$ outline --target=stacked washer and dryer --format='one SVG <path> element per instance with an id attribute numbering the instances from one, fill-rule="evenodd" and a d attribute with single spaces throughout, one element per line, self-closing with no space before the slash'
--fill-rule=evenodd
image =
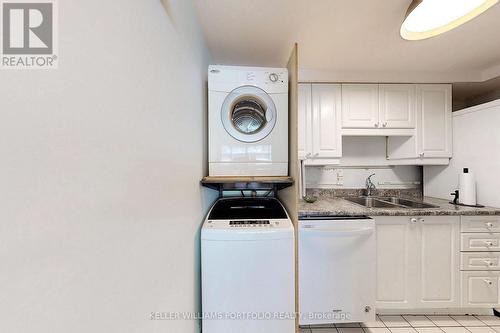
<path id="1" fill-rule="evenodd" d="M 294 231 L 290 218 L 277 198 L 265 197 L 221 197 L 212 207 L 203 225 L 201 233 L 201 244 L 203 333 L 293 333 L 295 329 Z M 209 117 L 209 176 L 288 176 L 288 74 L 286 69 L 278 68 L 217 66 L 209 66 Z"/>

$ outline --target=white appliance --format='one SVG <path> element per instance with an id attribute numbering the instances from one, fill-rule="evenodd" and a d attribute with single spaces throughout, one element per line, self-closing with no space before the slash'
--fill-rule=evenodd
<path id="1" fill-rule="evenodd" d="M 202 309 L 203 313 L 202 328 L 203 333 L 294 333 L 295 327 L 294 315 L 295 307 L 294 252 L 294 233 L 291 221 L 281 203 L 276 198 L 222 198 L 215 203 L 203 225 L 201 233 L 202 291 Z"/>
<path id="2" fill-rule="evenodd" d="M 375 321 L 376 276 L 376 259 L 375 224 L 373 219 L 366 217 L 326 217 L 306 217 L 299 219 L 298 242 L 299 316 L 299 325 L 308 325 Z"/>
<path id="3" fill-rule="evenodd" d="M 288 71 L 283 68 L 240 67 L 211 65 L 208 70 L 209 108 L 209 176 L 288 176 Z"/>

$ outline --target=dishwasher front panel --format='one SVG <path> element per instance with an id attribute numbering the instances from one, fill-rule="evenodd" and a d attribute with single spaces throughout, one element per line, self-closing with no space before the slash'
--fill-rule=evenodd
<path id="1" fill-rule="evenodd" d="M 299 325 L 305 325 L 375 321 L 376 275 L 376 254 L 375 223 L 373 219 L 335 219 L 322 220 L 314 219 L 299 220 L 298 243 L 299 292 Z"/>

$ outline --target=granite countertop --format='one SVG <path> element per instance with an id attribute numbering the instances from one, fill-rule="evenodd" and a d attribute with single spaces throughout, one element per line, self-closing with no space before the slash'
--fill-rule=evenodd
<path id="1" fill-rule="evenodd" d="M 411 216 L 454 215 L 500 215 L 500 209 L 491 207 L 477 208 L 461 206 L 450 204 L 448 200 L 440 199 L 429 197 L 424 197 L 423 201 L 431 204 L 438 205 L 440 208 L 426 208 L 422 209 L 400 208 L 367 208 L 357 204 L 348 201 L 340 197 L 320 197 L 315 203 L 308 203 L 299 199 L 299 217 L 308 216 L 324 216 L 328 215 L 335 216 L 343 215 L 358 216 Z"/>

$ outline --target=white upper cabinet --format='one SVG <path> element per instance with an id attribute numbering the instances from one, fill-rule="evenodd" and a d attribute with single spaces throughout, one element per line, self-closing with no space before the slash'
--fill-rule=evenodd
<path id="1" fill-rule="evenodd" d="M 429 84 L 416 86 L 418 120 L 417 145 L 418 157 L 423 158 L 429 157 L 434 158 L 452 157 L 452 126 L 451 85 L 443 84 Z"/>
<path id="2" fill-rule="evenodd" d="M 379 127 L 386 128 L 415 128 L 415 85 L 409 84 L 381 84 L 379 87 L 379 115 L 380 123 Z"/>
<path id="3" fill-rule="evenodd" d="M 299 84 L 298 111 L 298 150 L 299 159 L 305 160 L 308 165 L 338 164 L 342 153 L 341 118 L 341 86 L 337 84 Z"/>
<path id="4" fill-rule="evenodd" d="M 387 165 L 447 165 L 452 154 L 452 131 L 451 84 L 299 84 L 299 109 L 298 120 L 299 158 L 306 160 L 307 165 L 316 165 L 339 164 L 342 156 L 342 136 L 387 136 Z"/>
<path id="5" fill-rule="evenodd" d="M 312 158 L 340 158 L 342 154 L 341 127 L 341 89 L 340 85 L 334 84 L 314 84 L 312 88 Z"/>
<path id="6" fill-rule="evenodd" d="M 415 114 L 415 85 L 409 84 L 342 84 L 342 128 L 347 129 L 411 129 L 415 128 L 416 119 Z M 367 133 L 353 132 L 357 135 L 363 135 Z M 374 135 L 377 131 L 369 133 Z M 388 131 L 388 135 L 392 134 Z"/>
<path id="7" fill-rule="evenodd" d="M 445 165 L 449 164 L 449 158 L 452 157 L 452 128 L 451 85 L 447 84 L 420 84 L 416 85 L 416 129 L 414 135 L 407 137 L 389 137 L 387 143 L 387 148 L 388 158 L 392 163 L 399 164 L 416 164 L 427 165 L 438 164 Z"/>
<path id="8" fill-rule="evenodd" d="M 379 91 L 378 84 L 342 84 L 342 128 L 379 128 Z"/>
<path id="9" fill-rule="evenodd" d="M 305 159 L 307 154 L 312 154 L 312 97 L 311 84 L 299 84 L 298 87 L 298 155 L 299 159 Z"/>

